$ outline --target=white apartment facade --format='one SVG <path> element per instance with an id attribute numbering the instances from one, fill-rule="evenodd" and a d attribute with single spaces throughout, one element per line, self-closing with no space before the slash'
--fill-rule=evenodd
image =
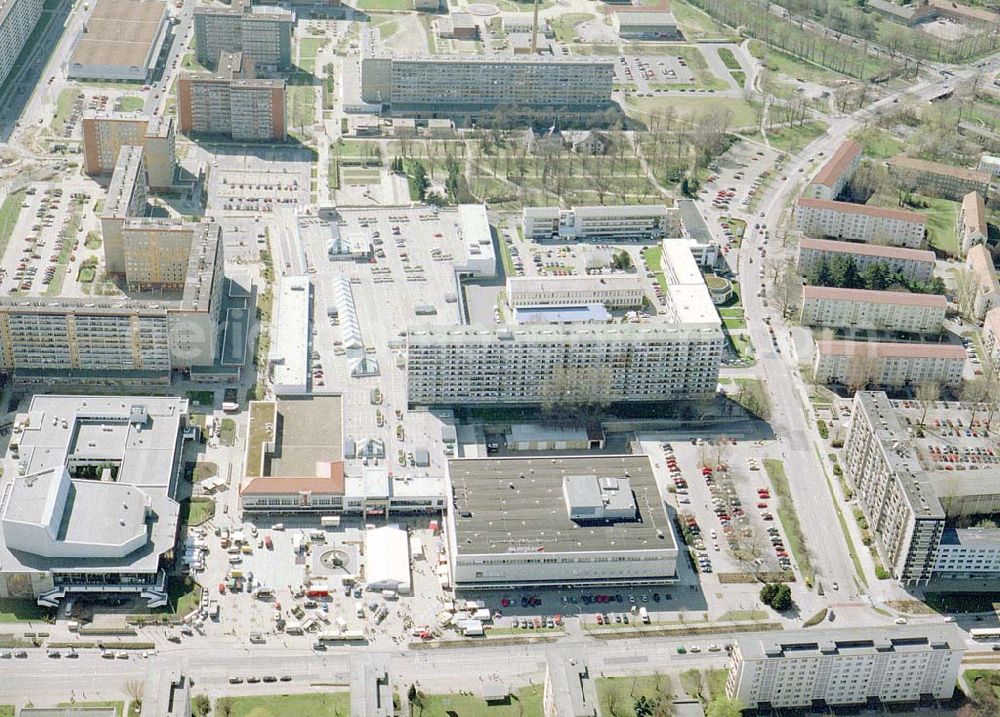
<path id="1" fill-rule="evenodd" d="M 643 286 L 638 274 L 614 274 L 604 275 L 508 277 L 506 287 L 507 301 L 512 308 L 548 305 L 582 305 L 599 303 L 610 309 L 627 309 L 641 306 L 643 299 Z"/>
<path id="2" fill-rule="evenodd" d="M 986 243 L 988 236 L 985 203 L 982 196 L 977 192 L 969 192 L 963 197 L 958 222 L 958 230 L 963 254 L 967 253 L 972 246 Z"/>
<path id="3" fill-rule="evenodd" d="M 639 323 L 489 326 L 420 326 L 408 330 L 407 397 L 409 406 L 490 404 L 531 405 L 551 400 L 566 392 L 613 402 L 697 399 L 715 393 L 724 340 L 719 324 L 684 324 L 651 322 Z"/>
<path id="4" fill-rule="evenodd" d="M 808 236 L 874 243 L 880 243 L 917 249 L 924 246 L 925 240 L 926 218 L 921 214 L 905 210 L 881 208 L 858 204 L 803 197 L 797 201 L 795 212 L 795 228 Z"/>
<path id="5" fill-rule="evenodd" d="M 946 623 L 902 626 L 804 630 L 742 635 L 736 637 L 727 685 L 727 693 L 747 708 L 761 710 L 823 706 L 885 704 L 915 702 L 925 699 L 948 699 L 953 695 L 965 649 L 965 636 L 955 624 Z"/>
<path id="6" fill-rule="evenodd" d="M 665 205 L 582 206 L 564 210 L 557 207 L 525 207 L 522 212 L 522 227 L 525 240 L 534 242 L 565 241 L 621 242 L 626 241 L 648 242 L 661 240 L 672 223 Z"/>
<path id="7" fill-rule="evenodd" d="M 973 580 L 1000 575 L 1000 530 L 979 528 L 960 529 L 945 528 L 936 556 L 934 571 L 936 575 L 951 580 Z"/>
<path id="8" fill-rule="evenodd" d="M 801 310 L 799 318 L 802 325 L 846 329 L 890 331 L 924 334 L 940 334 L 944 321 L 948 302 L 943 295 L 880 291 L 813 286 L 804 286 L 802 294 Z"/>
<path id="9" fill-rule="evenodd" d="M 817 341 L 814 363 L 814 379 L 819 383 L 854 387 L 874 386 L 893 388 L 918 385 L 926 381 L 936 381 L 943 386 L 956 387 L 961 385 L 963 369 L 967 358 L 962 346 L 947 344 L 924 344 L 848 341 Z"/>
<path id="10" fill-rule="evenodd" d="M 0 4 L 0 86 L 4 83 L 14 66 L 19 54 L 30 37 L 40 18 L 43 7 L 43 0 L 3 0 Z"/>
<path id="11" fill-rule="evenodd" d="M 831 156 L 814 178 L 804 193 L 804 197 L 831 201 L 836 199 L 859 166 L 862 154 L 862 145 L 852 140 L 845 140 Z"/>
<path id="12" fill-rule="evenodd" d="M 807 274 L 823 260 L 830 261 L 837 257 L 848 257 L 853 259 L 859 271 L 873 264 L 884 264 L 891 273 L 899 273 L 911 281 L 925 282 L 932 279 L 936 262 L 934 251 L 917 249 L 803 237 L 800 241 L 797 251 L 797 270 L 802 274 Z"/>
<path id="13" fill-rule="evenodd" d="M 109 274 L 122 275 L 125 271 L 125 254 L 122 234 L 125 222 L 129 217 L 144 216 L 148 193 L 148 175 L 146 166 L 144 147 L 135 145 L 122 145 L 101 213 L 101 223 L 106 269 Z"/>
<path id="14" fill-rule="evenodd" d="M 977 320 L 982 320 L 991 309 L 1000 305 L 1000 282 L 997 277 L 992 254 L 985 244 L 975 244 L 968 249 L 966 260 L 966 269 L 975 288 L 974 300 L 972 305 L 973 317 Z"/>
<path id="15" fill-rule="evenodd" d="M 994 375 L 1000 374 L 1000 307 L 995 307 L 987 312 L 983 323 L 982 342 L 983 346 L 987 353 L 988 363 L 984 368 L 987 366 L 991 369 Z"/>

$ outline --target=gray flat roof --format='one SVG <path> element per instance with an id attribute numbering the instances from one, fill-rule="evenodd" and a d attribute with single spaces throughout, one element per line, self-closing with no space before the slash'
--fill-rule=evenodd
<path id="1" fill-rule="evenodd" d="M 786 631 L 737 635 L 736 640 L 740 655 L 745 659 L 775 659 L 820 657 L 824 655 L 853 655 L 876 654 L 883 652 L 921 652 L 933 649 L 964 649 L 966 645 L 965 635 L 955 623 L 913 625 L 867 626 L 854 628 L 791 630 Z"/>
<path id="2" fill-rule="evenodd" d="M 456 459 L 449 461 L 448 466 L 456 504 L 454 515 L 456 538 L 460 551 L 473 554 L 504 554 L 515 548 L 563 552 L 611 550 L 659 550 L 676 548 L 672 530 L 648 457 L 641 455 L 616 455 L 555 458 L 512 458 Z M 563 477 L 584 475 L 607 477 L 628 477 L 636 499 L 638 521 L 582 524 L 570 520 L 563 493 Z"/>

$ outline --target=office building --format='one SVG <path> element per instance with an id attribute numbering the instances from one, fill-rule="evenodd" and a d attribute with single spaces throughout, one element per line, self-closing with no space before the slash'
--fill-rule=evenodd
<path id="1" fill-rule="evenodd" d="M 4 83 L 13 69 L 20 53 L 39 21 L 43 7 L 43 0 L 3 0 L 0 4 L 0 86 Z"/>
<path id="2" fill-rule="evenodd" d="M 724 340 L 719 323 L 691 324 L 651 322 L 637 323 L 573 323 L 561 325 L 538 323 L 497 326 L 422 326 L 408 329 L 407 396 L 409 406 L 497 404 L 540 404 L 570 395 L 583 402 L 655 401 L 697 399 L 714 395 Z"/>
<path id="3" fill-rule="evenodd" d="M 465 252 L 465 263 L 456 268 L 470 276 L 484 278 L 492 278 L 496 276 L 497 262 L 491 228 L 485 205 L 479 204 L 462 204 L 457 207 L 458 219 L 458 229 Z"/>
<path id="4" fill-rule="evenodd" d="M 182 73 L 178 81 L 178 114 L 181 131 L 186 134 L 202 134 L 221 135 L 240 141 L 284 141 L 286 137 L 286 92 L 284 79 L 257 79 L 252 58 L 241 52 L 221 53 L 215 74 Z"/>
<path id="5" fill-rule="evenodd" d="M 942 329 L 948 301 L 943 295 L 849 289 L 815 286 L 803 286 L 800 319 L 803 325 L 840 329 L 892 331 L 922 334 L 938 334 Z"/>
<path id="6" fill-rule="evenodd" d="M 830 157 L 820 170 L 806 189 L 803 196 L 809 198 L 830 201 L 836 200 L 860 164 L 863 149 L 860 143 L 846 139 Z"/>
<path id="7" fill-rule="evenodd" d="M 797 708 L 829 708 L 851 705 L 877 708 L 886 705 L 948 699 L 953 695 L 966 645 L 964 633 L 955 624 L 926 624 L 879 627 L 798 630 L 740 635 L 736 637 L 727 684 L 727 694 L 751 710 L 767 711 Z"/>
<path id="8" fill-rule="evenodd" d="M 914 191 L 934 197 L 959 201 L 970 192 L 975 192 L 984 197 L 989 197 L 993 175 L 989 173 L 898 155 L 889 160 L 889 171 L 891 176 Z"/>
<path id="9" fill-rule="evenodd" d="M 560 241 L 588 241 L 600 243 L 645 242 L 659 241 L 676 221 L 669 218 L 666 205 L 581 206 L 563 210 L 558 207 L 525 207 L 522 211 L 522 227 L 525 240 L 535 242 Z"/>
<path id="10" fill-rule="evenodd" d="M 146 116 L 139 113 L 99 113 L 91 112 L 85 114 L 82 121 L 83 137 L 84 171 L 91 175 L 111 174 L 115 168 L 122 146 L 134 145 L 143 147 L 149 185 L 153 189 L 171 189 L 176 163 L 174 123 L 172 119 Z"/>
<path id="11" fill-rule="evenodd" d="M 231 4 L 198 5 L 194 12 L 194 36 L 198 62 L 208 68 L 219 60 L 220 54 L 241 52 L 251 57 L 258 67 L 268 70 L 290 70 L 292 59 L 292 36 L 295 23 L 295 13 L 289 10 L 269 5 L 251 5 L 249 0 L 234 0 Z"/>
<path id="12" fill-rule="evenodd" d="M 593 455 L 582 457 L 563 457 L 543 460 L 522 458 L 453 459 L 447 463 L 456 506 L 446 517 L 453 583 L 456 589 L 512 589 L 547 586 L 652 585 L 675 581 L 678 547 L 647 455 Z"/>
<path id="13" fill-rule="evenodd" d="M 161 0 L 96 0 L 84 27 L 77 38 L 67 69 L 68 78 L 84 80 L 148 82 L 155 71 L 168 31 L 168 19 L 167 4 Z"/>
<path id="14" fill-rule="evenodd" d="M 982 340 L 982 345 L 988 356 L 980 358 L 986 359 L 983 368 L 991 370 L 995 377 L 1000 375 L 1000 307 L 994 307 L 987 312 L 983 323 Z"/>
<path id="15" fill-rule="evenodd" d="M 985 204 L 982 196 L 976 192 L 970 192 L 963 197 L 958 222 L 958 232 L 963 254 L 967 253 L 972 246 L 986 243 L 988 238 Z"/>
<path id="16" fill-rule="evenodd" d="M 925 382 L 934 381 L 942 386 L 956 388 L 961 385 L 963 370 L 967 357 L 962 346 L 951 344 L 932 344 L 853 341 L 822 341 L 817 341 L 814 363 L 814 381 L 823 384 L 835 384 L 853 389 L 871 387 L 892 388 L 915 387 Z"/>
<path id="17" fill-rule="evenodd" d="M 661 10 L 649 10 L 623 9 L 614 11 L 612 15 L 613 27 L 620 38 L 626 40 L 646 41 L 655 40 L 673 40 L 682 39 L 672 12 Z"/>
<path id="18" fill-rule="evenodd" d="M 985 528 L 957 528 L 949 527 L 943 532 L 936 556 L 934 571 L 935 576 L 949 581 L 992 579 L 1000 574 L 1000 530 Z"/>
<path id="19" fill-rule="evenodd" d="M 909 281 L 926 282 L 932 280 L 937 257 L 933 251 L 873 244 L 869 244 L 803 237 L 799 242 L 796 267 L 800 274 L 807 275 L 823 261 L 829 263 L 840 257 L 853 260 L 858 270 L 863 271 L 869 266 L 875 264 L 883 264 L 890 274 L 899 274 Z"/>
<path id="20" fill-rule="evenodd" d="M 974 318 L 978 321 L 983 320 L 987 312 L 994 307 L 1000 306 L 1000 285 L 998 281 L 992 254 L 988 247 L 984 244 L 975 244 L 968 251 L 965 264 L 969 279 L 974 286 L 974 299 L 971 307 Z"/>
<path id="21" fill-rule="evenodd" d="M 506 296 L 510 308 L 550 305 L 572 305 L 601 304 L 608 309 L 629 309 L 641 306 L 644 298 L 642 282 L 638 274 L 623 274 L 604 275 L 507 277 Z"/>
<path id="22" fill-rule="evenodd" d="M 661 266 L 667 286 L 665 307 L 669 320 L 681 324 L 713 324 L 721 327 L 721 320 L 715 307 L 715 303 L 697 263 L 688 248 L 683 243 L 675 241 L 665 241 L 663 244 Z"/>
<path id="23" fill-rule="evenodd" d="M 153 384 L 169 384 L 171 371 L 213 365 L 218 353 L 218 326 L 224 280 L 221 231 L 217 224 L 206 224 L 191 228 L 192 244 L 187 259 L 184 286 L 170 293 L 158 288 L 155 292 L 130 294 L 127 298 L 40 299 L 30 300 L 20 297 L 0 297 L 0 368 L 17 383 L 43 385 L 90 384 L 112 386 L 143 386 Z M 122 234 L 128 243 L 129 223 L 139 220 L 128 220 Z"/>
<path id="24" fill-rule="evenodd" d="M 471 117 L 496 110 L 514 114 L 540 112 L 550 119 L 552 113 L 587 114 L 608 109 L 610 105 L 614 70 L 612 61 L 598 58 L 563 59 L 533 57 L 441 56 L 421 58 L 364 57 L 361 62 L 361 95 L 363 101 L 380 106 L 387 113 L 440 117 L 452 114 Z"/>
<path id="25" fill-rule="evenodd" d="M 884 208 L 846 202 L 804 198 L 797 200 L 795 211 L 795 229 L 811 237 L 826 238 L 900 246 L 917 249 L 923 247 L 925 242 L 926 216 L 906 210 Z"/>
<path id="26" fill-rule="evenodd" d="M 596 717 L 601 714 L 595 678 L 591 673 L 584 654 L 566 652 L 556 649 L 549 649 L 546 654 L 546 667 L 543 691 L 542 717 Z"/>
<path id="27" fill-rule="evenodd" d="M 0 509 L 0 598 L 35 598 L 40 605 L 55 606 L 68 595 L 100 596 L 130 594 L 147 599 L 151 608 L 167 604 L 167 572 L 171 565 L 178 525 L 179 507 L 176 496 L 184 440 L 193 435 L 185 431 L 188 408 L 187 400 L 170 397 L 122 397 L 35 395 L 27 412 L 15 416 L 9 449 L 18 469 L 2 482 Z"/>
<path id="28" fill-rule="evenodd" d="M 148 178 L 143 147 L 135 145 L 122 145 L 100 215 L 105 259 L 105 268 L 108 274 L 119 276 L 125 274 L 125 253 L 122 233 L 126 219 L 133 217 L 145 216 L 148 194 Z"/>

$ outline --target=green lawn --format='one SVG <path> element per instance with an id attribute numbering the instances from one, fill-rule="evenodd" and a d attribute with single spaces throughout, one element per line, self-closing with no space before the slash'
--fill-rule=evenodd
<path id="1" fill-rule="evenodd" d="M 713 112 L 730 112 L 730 129 L 755 125 L 756 115 L 753 107 L 747 101 L 721 97 L 702 96 L 680 97 L 664 97 L 644 98 L 629 96 L 626 101 L 626 113 L 641 121 L 647 121 L 654 111 L 662 111 L 672 106 L 678 120 L 701 116 Z"/>
<path id="2" fill-rule="evenodd" d="M 359 0 L 356 9 L 370 11 L 406 11 L 412 9 L 412 4 L 407 0 Z"/>
<path id="3" fill-rule="evenodd" d="M 782 127 L 768 133 L 768 138 L 772 147 L 794 154 L 798 152 L 808 144 L 826 131 L 827 125 L 822 122 L 816 121 L 806 123 L 802 125 L 793 127 Z"/>
<path id="4" fill-rule="evenodd" d="M 571 43 L 577 36 L 575 26 L 583 22 L 594 19 L 594 15 L 586 13 L 567 13 L 551 20 L 551 25 L 557 39 L 563 43 Z"/>
<path id="5" fill-rule="evenodd" d="M 201 585 L 188 577 L 170 576 L 167 583 L 168 605 L 153 611 L 159 613 L 184 615 L 194 609 L 200 602 L 203 589 Z"/>
<path id="6" fill-rule="evenodd" d="M 225 418 L 221 420 L 220 433 L 220 442 L 226 446 L 231 446 L 235 444 L 236 430 L 236 424 L 234 420 L 230 418 Z"/>
<path id="7" fill-rule="evenodd" d="M 218 475 L 218 465 L 215 463 L 207 461 L 197 462 L 193 475 L 194 482 L 199 482 Z"/>
<path id="8" fill-rule="evenodd" d="M 619 717 L 636 717 L 634 706 L 635 702 L 642 697 L 655 702 L 658 695 L 663 696 L 674 694 L 680 690 L 679 686 L 673 686 L 665 675 L 637 675 L 628 677 L 599 678 L 596 683 L 601 715 L 615 715 Z"/>
<path id="9" fill-rule="evenodd" d="M 718 55 L 729 70 L 740 70 L 741 66 L 730 48 L 726 47 L 722 47 L 718 49 Z"/>
<path id="10" fill-rule="evenodd" d="M 778 496 L 778 507 L 776 512 L 784 530 L 791 552 L 801 571 L 809 584 L 813 581 L 814 573 L 805 542 L 805 538 L 791 499 L 789 483 L 782 461 L 775 459 L 764 459 L 764 466 Z"/>
<path id="11" fill-rule="evenodd" d="M 859 131 L 853 138 L 861 143 L 864 149 L 864 155 L 873 159 L 888 159 L 902 152 L 903 142 L 897 139 L 886 131 L 876 128 Z"/>
<path id="12" fill-rule="evenodd" d="M 23 190 L 8 195 L 0 206 L 0 257 L 5 252 L 9 241 L 17 222 L 21 209 L 21 205 L 24 200 L 25 194 Z"/>
<path id="13" fill-rule="evenodd" d="M 200 407 L 213 407 L 215 395 L 213 391 L 203 390 L 190 390 L 192 391 L 187 391 L 186 396 L 193 406 Z"/>
<path id="14" fill-rule="evenodd" d="M 642 251 L 642 256 L 645 263 L 647 270 L 653 272 L 656 279 L 664 293 L 667 289 L 667 284 L 662 267 L 662 247 L 658 245 L 656 246 L 648 247 Z"/>
<path id="15" fill-rule="evenodd" d="M 56 113 L 51 123 L 52 130 L 61 130 L 65 121 L 70 117 L 75 100 L 83 94 L 76 88 L 68 88 L 62 90 L 58 96 Z"/>
<path id="16" fill-rule="evenodd" d="M 15 709 L 14 705 L 0 705 L 0 717 L 15 717 Z"/>
<path id="17" fill-rule="evenodd" d="M 143 98 L 136 96 L 122 96 L 118 103 L 118 111 L 123 112 L 132 112 L 141 110 L 145 107 L 145 102 Z"/>
<path id="18" fill-rule="evenodd" d="M 694 85 L 702 88 L 719 90 L 728 88 L 729 84 L 709 69 L 706 59 L 696 46 L 674 46 L 670 49 L 675 51 L 677 56 L 683 57 L 694 76 Z"/>
<path id="19" fill-rule="evenodd" d="M 713 38 L 734 37 L 733 31 L 721 25 L 701 10 L 682 0 L 673 0 L 670 4 L 670 9 L 678 24 L 678 27 L 686 39 L 693 41 L 705 38 Z M 663 5 L 662 0 L 641 0 L 641 5 L 654 6 Z"/>
<path id="20" fill-rule="evenodd" d="M 197 526 L 202 524 L 212 518 L 215 512 L 215 503 L 211 498 L 196 497 L 186 501 L 182 501 L 182 520 L 184 517 L 184 505 L 189 505 L 186 523 L 190 526 Z"/>
<path id="21" fill-rule="evenodd" d="M 315 88 L 311 85 L 289 85 L 286 89 L 290 130 L 301 131 L 315 123 Z"/>
<path id="22" fill-rule="evenodd" d="M 960 203 L 949 200 L 914 195 L 914 199 L 926 203 L 929 207 L 915 209 L 927 217 L 927 225 L 930 247 L 938 252 L 954 258 L 958 257 L 960 252 L 957 228 L 957 222 L 960 211 Z"/>
<path id="23" fill-rule="evenodd" d="M 730 73 L 734 81 L 741 87 L 743 87 L 746 81 L 746 75 L 743 71 L 739 70 L 734 70 L 730 72 Z"/>
<path id="24" fill-rule="evenodd" d="M 49 612 L 47 608 L 40 606 L 32 599 L 24 599 L 0 598 L 0 623 L 43 620 L 48 616 Z"/>
<path id="25" fill-rule="evenodd" d="M 316 62 L 316 57 L 321 47 L 325 44 L 326 40 L 322 38 L 305 37 L 300 42 L 300 47 L 299 66 L 302 70 L 311 74 L 314 73 Z"/>
<path id="26" fill-rule="evenodd" d="M 266 695 L 222 698 L 216 701 L 214 715 L 226 714 L 219 706 L 224 699 L 232 705 L 231 717 L 284 717 L 293 715 L 304 717 L 349 717 L 350 699 L 348 692 L 334 692 L 336 693 Z"/>
<path id="27" fill-rule="evenodd" d="M 481 698 L 475 696 L 454 694 L 426 695 L 423 709 L 417 708 L 410 712 L 415 717 L 523 717 L 540 717 L 542 713 L 542 703 L 543 689 L 539 684 L 529 687 L 523 688 L 507 703 L 489 705 Z"/>
<path id="28" fill-rule="evenodd" d="M 969 685 L 974 697 L 978 694 L 991 688 L 995 697 L 1000 698 L 1000 671 L 996 670 L 976 669 L 971 669 L 964 672 L 964 677 Z"/>
<path id="29" fill-rule="evenodd" d="M 836 86 L 836 83 L 844 79 L 843 75 L 820 67 L 803 62 L 774 48 L 769 48 L 756 40 L 751 40 L 751 51 L 754 56 L 764 60 L 769 70 L 795 79 L 799 78 L 828 86 Z"/>

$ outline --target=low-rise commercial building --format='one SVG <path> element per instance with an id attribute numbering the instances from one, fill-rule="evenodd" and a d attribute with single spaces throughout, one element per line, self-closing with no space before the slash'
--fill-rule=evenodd
<path id="1" fill-rule="evenodd" d="M 958 232 L 963 254 L 967 253 L 972 246 L 986 243 L 988 236 L 985 205 L 982 195 L 975 192 L 970 192 L 963 197 L 958 222 Z"/>
<path id="2" fill-rule="evenodd" d="M 439 19 L 437 23 L 437 28 L 438 34 L 441 38 L 474 41 L 479 39 L 479 28 L 473 17 L 469 13 L 453 12 L 448 15 Z"/>
<path id="3" fill-rule="evenodd" d="M 273 392 L 276 396 L 305 395 L 308 391 L 310 345 L 311 283 L 307 276 L 285 276 L 280 279 L 274 321 L 273 336 L 268 363 Z"/>
<path id="4" fill-rule="evenodd" d="M 219 59 L 222 53 L 242 52 L 252 57 L 258 67 L 269 70 L 290 70 L 292 59 L 292 36 L 295 23 L 295 13 L 287 9 L 266 5 L 251 5 L 249 0 L 234 0 L 229 4 L 198 5 L 194 12 L 194 35 L 197 60 L 204 66 L 209 67 Z"/>
<path id="5" fill-rule="evenodd" d="M 815 286 L 804 286 L 802 293 L 801 309 L 799 319 L 803 325 L 842 329 L 894 331 L 923 334 L 938 334 L 942 329 L 947 307 L 947 299 L 941 295 L 839 288 Z"/>
<path id="6" fill-rule="evenodd" d="M 7 0 L 0 5 L 0 86 L 4 83 L 13 69 L 22 49 L 34 30 L 41 16 L 43 8 L 43 0 Z"/>
<path id="7" fill-rule="evenodd" d="M 161 0 L 97 0 L 77 39 L 67 67 L 68 78 L 86 80 L 147 82 L 155 71 L 167 34 L 168 20 L 167 4 Z"/>
<path id="8" fill-rule="evenodd" d="M 125 274 L 125 253 L 122 233 L 125 222 L 131 217 L 140 217 L 145 215 L 148 195 L 148 178 L 143 147 L 134 145 L 124 145 L 121 149 L 100 216 L 105 260 L 105 269 L 110 275 L 119 276 Z"/>
<path id="9" fill-rule="evenodd" d="M 32 399 L 28 412 L 16 415 L 9 450 L 18 465 L 16 473 L 2 481 L 0 512 L 0 598 L 35 598 L 40 605 L 55 606 L 69 594 L 96 597 L 125 594 L 142 596 L 154 608 L 167 603 L 166 577 L 171 563 L 178 528 L 179 506 L 176 496 L 188 408 L 186 400 L 169 397 L 117 397 L 38 395 Z"/>
<path id="10" fill-rule="evenodd" d="M 497 263 L 491 228 L 485 205 L 479 204 L 463 204 L 458 206 L 458 228 L 465 251 L 465 261 L 460 270 L 474 277 L 491 278 L 496 277 Z"/>
<path id="11" fill-rule="evenodd" d="M 91 112 L 84 115 L 82 122 L 83 138 L 84 172 L 91 175 L 111 174 L 115 168 L 122 146 L 131 145 L 143 147 L 149 185 L 152 189 L 168 189 L 172 186 L 176 164 L 174 124 L 172 119 L 146 116 L 139 113 L 101 113 Z"/>
<path id="12" fill-rule="evenodd" d="M 567 59 L 563 58 L 477 56 L 442 56 L 417 58 L 365 57 L 361 60 L 361 97 L 364 102 L 382 106 L 383 112 L 418 117 L 473 117 L 499 108 L 512 115 L 536 113 L 581 114 L 587 115 L 607 109 L 610 105 L 614 70 L 612 61 L 598 58 Z"/>
<path id="13" fill-rule="evenodd" d="M 447 516 L 449 551 L 456 590 L 548 586 L 644 585 L 669 583 L 676 579 L 677 544 L 648 457 L 641 455 L 562 457 L 544 461 L 516 458 L 454 459 L 447 463 L 456 506 Z"/>
<path id="14" fill-rule="evenodd" d="M 990 309 L 1000 305 L 1000 282 L 997 277 L 992 254 L 985 244 L 978 244 L 971 247 L 968 251 L 965 264 L 975 291 L 974 298 L 971 308 L 975 319 L 982 320 Z"/>
<path id="15" fill-rule="evenodd" d="M 216 74 L 182 73 L 178 81 L 178 115 L 181 131 L 188 135 L 193 133 L 221 135 L 242 141 L 284 141 L 286 137 L 286 92 L 284 80 L 257 78 L 252 58 L 240 52 L 220 54 Z"/>
<path id="16" fill-rule="evenodd" d="M 946 700 L 953 696 L 965 648 L 965 636 L 955 624 L 922 624 L 901 626 L 803 630 L 741 635 L 736 636 L 726 692 L 748 709 L 766 711 L 790 708 L 828 708 L 844 705 L 878 706 L 927 700 Z"/>
<path id="17" fill-rule="evenodd" d="M 563 210 L 557 207 L 525 207 L 522 211 L 522 228 L 525 239 L 534 242 L 559 241 L 590 241 L 602 243 L 647 242 L 660 240 L 672 223 L 669 219 L 666 205 L 581 206 Z"/>
<path id="18" fill-rule="evenodd" d="M 896 389 L 933 381 L 943 386 L 955 388 L 961 385 L 963 370 L 967 357 L 962 346 L 950 344 L 926 344 L 850 341 L 817 341 L 814 365 L 814 379 L 817 383 L 834 384 L 851 388 L 879 387 Z"/>
<path id="19" fill-rule="evenodd" d="M 797 201 L 795 212 L 795 228 L 808 236 L 874 243 L 881 243 L 912 248 L 921 248 L 925 244 L 926 217 L 918 213 L 905 210 L 876 207 L 860 204 L 802 197 Z"/>
<path id="20" fill-rule="evenodd" d="M 583 402 L 686 400 L 711 396 L 715 392 L 724 339 L 719 323 L 668 323 L 651 321 L 642 323 L 525 324 L 497 326 L 421 326 L 408 329 L 407 398 L 409 406 L 496 404 L 535 405 L 572 396 Z"/>
<path id="21" fill-rule="evenodd" d="M 501 19 L 501 30 L 507 34 L 529 34 L 533 31 L 534 23 L 534 18 L 533 13 L 527 12 L 525 13 L 515 13 L 505 14 Z M 538 34 L 547 37 L 555 36 L 549 21 L 542 17 L 538 17 Z"/>
<path id="22" fill-rule="evenodd" d="M 909 281 L 926 282 L 932 280 L 937 257 L 933 251 L 881 245 L 850 242 L 803 237 L 799 242 L 796 258 L 796 267 L 800 274 L 808 274 L 823 261 L 830 262 L 836 258 L 843 257 L 852 259 L 860 272 L 874 264 L 883 264 L 891 274 L 900 274 Z"/>
<path id="23" fill-rule="evenodd" d="M 596 717 L 601 714 L 595 676 L 591 672 L 583 653 L 568 653 L 555 649 L 546 652 L 546 669 L 544 683 L 542 717 Z"/>
<path id="24" fill-rule="evenodd" d="M 850 140 L 845 140 L 830 157 L 811 182 L 804 193 L 804 197 L 831 201 L 836 200 L 860 164 L 863 149 L 860 143 Z"/>
<path id="25" fill-rule="evenodd" d="M 653 10 L 643 11 L 632 9 L 624 9 L 613 12 L 612 19 L 614 29 L 621 39 L 642 41 L 655 40 L 676 40 L 681 38 L 674 15 L 670 12 L 665 10 Z"/>
<path id="26" fill-rule="evenodd" d="M 599 303 L 610 309 L 627 309 L 641 306 L 644 297 L 642 281 L 637 274 L 612 274 L 608 275 L 508 277 L 506 295 L 508 303 L 512 308 L 531 306 L 554 305 L 578 305 Z"/>
<path id="27" fill-rule="evenodd" d="M 989 173 L 898 155 L 889 160 L 889 172 L 896 180 L 916 191 L 930 196 L 959 201 L 970 192 L 975 192 L 987 198 L 990 194 L 993 175 Z"/>

